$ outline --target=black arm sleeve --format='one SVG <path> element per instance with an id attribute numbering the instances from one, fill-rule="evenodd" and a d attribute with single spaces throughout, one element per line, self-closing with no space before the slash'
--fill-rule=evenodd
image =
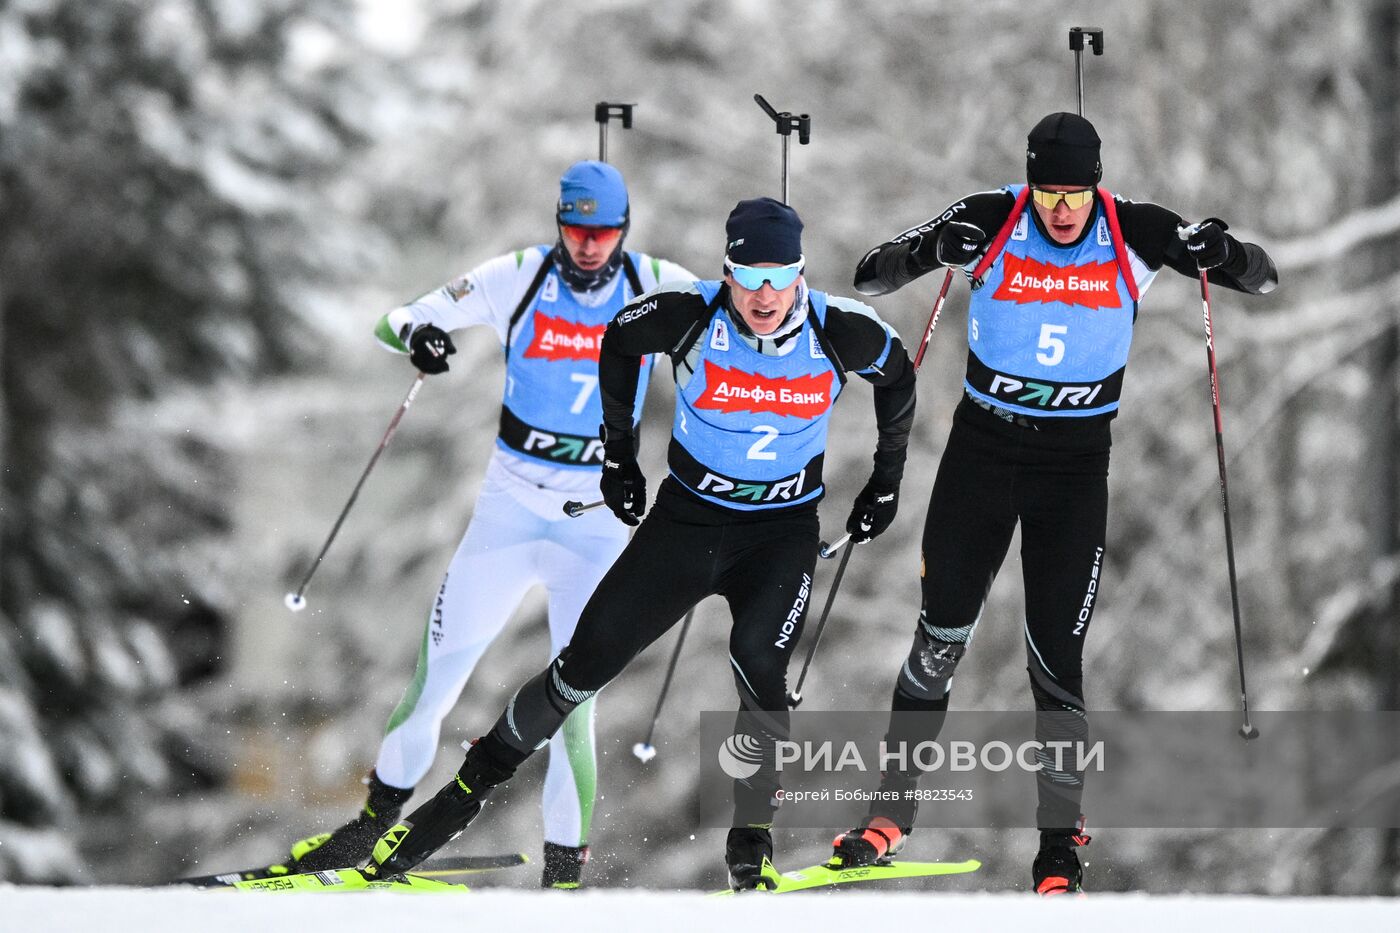
<path id="1" fill-rule="evenodd" d="M 872 296 L 888 294 L 937 267 L 924 265 L 913 252 L 924 236 L 936 237 L 941 226 L 952 220 L 971 223 L 981 228 L 990 240 L 994 237 L 1009 215 L 1016 199 L 1008 192 L 999 190 L 974 194 L 957 201 L 941 214 L 870 250 L 859 262 L 855 273 L 854 286 L 861 294 Z"/>
<path id="2" fill-rule="evenodd" d="M 654 290 L 633 300 L 623 307 L 609 324 L 604 334 L 599 353 L 599 385 L 604 421 L 609 437 L 632 435 L 634 428 L 633 417 L 642 357 L 650 353 L 671 352 L 698 321 L 703 321 L 709 310 L 702 296 L 690 284 L 671 284 Z"/>
<path id="3" fill-rule="evenodd" d="M 896 364 L 885 370 L 893 379 L 885 384 L 876 383 L 873 394 L 878 434 L 872 475 L 887 485 L 897 485 L 902 478 L 914 416 L 916 393 L 914 369 L 899 338 L 894 336 L 888 363 Z"/>
<path id="4" fill-rule="evenodd" d="M 915 407 L 915 380 L 914 369 L 899 337 L 886 329 L 873 312 L 861 304 L 862 311 L 847 310 L 833 302 L 828 305 L 825 329 L 834 350 L 847 371 L 854 371 L 874 386 L 874 403 L 878 435 L 872 478 L 886 486 L 897 486 L 902 478 Z"/>
<path id="5" fill-rule="evenodd" d="M 1186 222 L 1177 213 L 1154 203 L 1115 198 L 1124 241 L 1151 269 L 1160 269 L 1164 264 L 1186 277 L 1196 278 L 1199 274 L 1195 262 L 1187 253 L 1177 229 Z M 1264 250 L 1256 244 L 1241 241 L 1226 232 L 1229 249 L 1227 262 L 1208 272 L 1208 281 L 1212 284 L 1251 294 L 1266 294 L 1278 285 L 1278 275 L 1273 262 Z"/>

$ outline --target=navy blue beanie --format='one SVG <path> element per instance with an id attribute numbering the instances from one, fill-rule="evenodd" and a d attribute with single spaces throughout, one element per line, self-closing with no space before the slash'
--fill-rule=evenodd
<path id="1" fill-rule="evenodd" d="M 802 257 L 801 234 L 804 225 L 795 211 L 785 204 L 770 197 L 740 201 L 730 214 L 726 223 L 726 255 L 731 262 L 742 265 L 751 265 L 764 262 L 786 264 L 797 262 Z"/>

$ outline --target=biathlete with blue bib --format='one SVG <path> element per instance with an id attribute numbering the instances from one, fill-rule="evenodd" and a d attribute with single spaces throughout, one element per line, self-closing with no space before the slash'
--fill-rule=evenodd
<path id="1" fill-rule="evenodd" d="M 1178 214 L 1155 204 L 1129 201 L 1097 186 L 1101 176 L 1099 137 L 1090 122 L 1074 114 L 1057 112 L 1041 120 L 1028 135 L 1027 182 L 961 198 L 940 215 L 871 250 L 859 263 L 854 284 L 863 295 L 884 295 L 943 265 L 962 269 L 972 286 L 964 389 L 932 491 L 922 542 L 922 605 L 912 647 L 895 683 L 888 742 L 912 747 L 937 738 L 948 705 L 952 678 L 982 615 L 987 593 L 1020 523 L 1028 671 L 1036 709 L 1058 714 L 1039 718 L 1038 738 L 1072 740 L 1085 734 L 1082 656 L 1093 607 L 1103 596 L 1111 420 L 1115 417 L 1139 300 L 1163 265 L 1193 279 L 1206 269 L 1210 283 L 1250 294 L 1269 293 L 1277 283 L 1276 269 L 1262 248 L 1231 237 L 1218 219 L 1188 228 Z M 1043 895 L 1080 890 L 1082 870 L 1075 848 L 1087 842 L 1081 812 L 1083 773 L 1047 767 L 1037 773 L 1039 849 L 1032 871 L 1034 889 Z M 899 803 L 877 802 L 861 825 L 836 839 L 835 856 L 848 865 L 867 865 L 897 853 L 914 824 L 917 775 L 891 770 L 881 784 Z"/>
<path id="2" fill-rule="evenodd" d="M 802 274 L 801 221 L 789 206 L 768 198 L 740 202 L 729 216 L 724 280 L 666 285 L 625 306 L 607 329 L 599 367 L 605 453 L 601 488 L 608 507 L 638 531 L 587 603 L 573 638 L 552 664 L 520 689 L 489 733 L 472 746 L 455 780 L 382 838 L 366 871 L 383 877 L 409 870 L 462 830 L 478 814 L 483 799 L 640 653 L 705 596 L 724 595 L 733 615 L 728 657 L 740 698 L 740 732 L 755 738 L 759 772 L 735 785 L 736 819 L 726 841 L 725 859 L 734 889 L 771 887 L 772 821 L 780 792 L 774 763 L 775 743 L 788 735 L 786 670 L 806 618 L 819 542 L 817 504 L 824 491 L 822 473 L 829 415 L 849 371 L 872 383 L 878 435 L 871 478 L 857 498 L 846 527 L 858 543 L 886 530 L 895 514 L 914 407 L 914 370 L 897 335 L 865 304 L 809 289 Z M 659 487 L 654 508 L 646 514 L 646 481 L 637 463 L 634 417 L 641 359 L 656 352 L 669 355 L 678 389 L 669 455 L 670 473 Z"/>
<path id="3" fill-rule="evenodd" d="M 450 563 L 423 633 L 416 673 L 390 719 L 368 785 L 368 800 L 362 812 L 318 847 L 298 858 L 299 871 L 358 865 L 369 856 L 376 840 L 397 822 L 402 807 L 434 761 L 443 719 L 455 704 L 475 666 L 531 587 L 546 588 L 551 642 L 555 653 L 569 643 L 583 605 L 628 541 L 628 529 L 605 512 L 567 518 L 562 504 L 598 487 L 604 449 L 595 432 L 602 414 L 598 358 L 605 328 L 622 306 L 661 284 L 693 281 L 694 276 L 678 265 L 622 248 L 630 221 L 629 195 L 620 172 L 604 162 L 584 161 L 570 166 L 560 180 L 556 244 L 535 246 L 491 260 L 383 317 L 375 333 L 384 347 L 404 354 L 424 374 L 446 373 L 454 347 L 450 332 L 478 325 L 493 329 L 505 356 L 504 391 L 495 446 L 466 533 Z M 577 888 L 585 862 L 596 784 L 593 703 L 581 703 L 551 742 L 543 799 L 545 834 L 542 884 L 547 887 Z M 630 427 L 638 418 L 652 363 L 646 359 L 632 365 L 640 390 L 624 418 Z"/>

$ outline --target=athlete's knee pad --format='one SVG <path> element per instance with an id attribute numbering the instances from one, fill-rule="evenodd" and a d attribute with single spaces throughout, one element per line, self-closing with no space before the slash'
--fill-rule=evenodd
<path id="1" fill-rule="evenodd" d="M 920 701 L 939 701 L 948 694 L 954 673 L 970 642 L 975 623 L 956 629 L 940 628 L 929 625 L 923 613 L 916 631 L 911 649 L 899 673 L 896 691 Z"/>

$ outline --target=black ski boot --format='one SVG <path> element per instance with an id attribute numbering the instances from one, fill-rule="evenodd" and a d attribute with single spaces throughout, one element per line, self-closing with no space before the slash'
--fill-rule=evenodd
<path id="1" fill-rule="evenodd" d="M 478 814 L 492 789 L 512 776 L 514 769 L 499 765 L 478 745 L 473 744 L 453 780 L 438 791 L 436 795 L 382 835 L 374 845 L 368 864 L 363 869 L 364 874 L 374 878 L 389 879 L 410 871 L 447 843 L 455 839 Z"/>
<path id="2" fill-rule="evenodd" d="M 321 834 L 296 842 L 292 847 L 293 871 L 310 872 L 360 865 L 370 855 L 377 839 L 397 821 L 404 803 L 411 797 L 413 790 L 393 787 L 381 781 L 372 771 L 366 780 L 369 790 L 366 805 L 357 817 L 329 834 Z"/>
<path id="3" fill-rule="evenodd" d="M 590 854 L 589 846 L 569 847 L 545 841 L 544 846 L 544 864 L 541 885 L 545 889 L 574 890 L 580 887 L 582 870 L 588 861 Z"/>
<path id="4" fill-rule="evenodd" d="M 1082 866 L 1074 848 L 1087 845 L 1092 839 L 1081 831 L 1042 831 L 1039 851 L 1033 863 L 1032 871 L 1034 890 L 1043 897 L 1065 894 L 1083 895 L 1082 883 L 1083 875 Z"/>
<path id="5" fill-rule="evenodd" d="M 896 799 L 874 801 L 865 820 L 855 828 L 834 838 L 832 864 L 847 868 L 864 867 L 876 864 L 888 864 L 904 846 L 912 830 L 918 807 L 914 792 L 918 783 L 892 779 L 886 774 L 880 785 L 881 795 L 894 794 Z"/>
<path id="6" fill-rule="evenodd" d="M 745 827 L 730 829 L 726 841 L 725 858 L 728 871 L 730 889 L 736 892 L 751 890 L 773 890 L 777 888 L 779 875 L 772 863 L 773 848 L 770 823 Z"/>

